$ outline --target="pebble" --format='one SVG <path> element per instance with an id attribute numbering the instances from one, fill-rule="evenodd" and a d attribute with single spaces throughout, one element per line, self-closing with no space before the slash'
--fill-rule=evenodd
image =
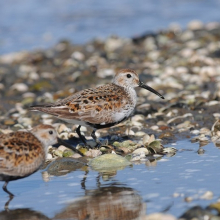
<path id="1" fill-rule="evenodd" d="M 200 199 L 209 200 L 213 199 L 213 192 L 211 191 L 206 191 L 200 198 Z"/>
<path id="2" fill-rule="evenodd" d="M 158 213 L 153 213 L 151 214 L 150 214 L 143 218 L 143 220 L 176 220 L 178 219 L 174 216 L 170 214 Z"/>
<path id="3" fill-rule="evenodd" d="M 143 148 L 139 148 L 133 151 L 132 155 L 136 155 L 134 156 L 139 155 L 143 153 L 144 153 L 144 156 L 149 155 L 149 150 L 147 148 L 141 147 Z"/>
<path id="4" fill-rule="evenodd" d="M 122 169 L 131 164 L 128 160 L 121 156 L 114 154 L 105 154 L 100 156 L 99 156 L 93 159 L 88 163 L 91 168 L 97 171 L 103 172 L 107 172 L 111 170 L 115 170 Z"/>
<path id="5" fill-rule="evenodd" d="M 103 153 L 99 150 L 89 149 L 90 150 L 86 152 L 85 155 L 85 156 L 94 158 L 102 154 Z"/>
<path id="6" fill-rule="evenodd" d="M 15 90 L 19 92 L 24 92 L 28 91 L 28 86 L 26 84 L 22 83 L 17 83 L 13 84 L 10 88 L 11 90 Z"/>

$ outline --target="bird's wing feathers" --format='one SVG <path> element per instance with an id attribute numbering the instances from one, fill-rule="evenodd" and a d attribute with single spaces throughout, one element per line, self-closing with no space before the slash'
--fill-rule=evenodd
<path id="1" fill-rule="evenodd" d="M 127 104 L 127 100 L 122 97 L 125 97 L 125 91 L 121 87 L 111 84 L 103 85 L 93 89 L 86 89 L 64 99 L 53 104 L 44 106 L 35 106 L 31 107 L 31 110 L 36 110 L 44 112 L 65 120 L 71 119 L 73 120 L 84 121 L 92 124 L 109 123 L 113 122 L 110 116 L 112 112 L 116 112 L 120 110 L 123 106 Z"/>
<path id="2" fill-rule="evenodd" d="M 30 173 L 33 172 L 36 167 L 35 165 L 42 162 L 39 162 L 43 159 L 40 157 L 44 157 L 44 152 L 38 139 L 30 133 L 28 132 L 15 132 L 7 134 L 1 135 L 0 136 L 0 173 L 14 176 L 13 175 L 15 172 L 18 176 L 18 172 L 22 175 L 26 168 L 30 170 Z"/>

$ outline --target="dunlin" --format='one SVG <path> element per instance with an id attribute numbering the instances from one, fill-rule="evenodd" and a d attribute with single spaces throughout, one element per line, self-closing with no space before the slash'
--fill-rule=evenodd
<path id="1" fill-rule="evenodd" d="M 98 129 L 110 127 L 119 123 L 129 118 L 132 114 L 136 105 L 137 97 L 136 92 L 134 88 L 139 87 L 146 89 L 154 93 L 163 99 L 165 98 L 159 93 L 152 88 L 140 81 L 138 76 L 136 72 L 132 70 L 128 69 L 123 69 L 116 73 L 112 83 L 101 86 L 95 88 L 91 88 L 80 91 L 64 99 L 51 104 L 38 105 L 30 107 L 30 110 L 35 110 L 47 113 L 52 115 L 67 122 L 77 124 L 79 125 L 76 130 L 77 133 L 85 145 L 87 145 L 85 137 L 80 133 L 80 126 L 88 126 L 93 128 L 92 137 L 96 142 L 98 147 L 101 143 L 97 138 L 95 134 L 96 130 Z"/>
<path id="2" fill-rule="evenodd" d="M 46 157 L 48 146 L 52 145 L 57 143 L 57 134 L 54 128 L 49 125 L 45 125 L 41 124 L 33 128 L 30 132 L 26 132 L 20 131 L 7 134 L 0 134 L 0 181 L 5 181 L 5 184 L 3 186 L 3 190 L 7 193 L 13 198 L 13 194 L 7 190 L 7 185 L 9 181 L 15 180 L 26 177 L 37 171 L 44 162 Z"/>

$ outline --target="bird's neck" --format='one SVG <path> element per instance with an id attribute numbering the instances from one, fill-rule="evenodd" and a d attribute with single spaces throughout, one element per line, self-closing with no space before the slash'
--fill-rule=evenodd
<path id="1" fill-rule="evenodd" d="M 128 96 L 133 106 L 136 106 L 137 99 L 137 95 L 135 89 L 132 87 L 126 86 L 128 87 L 124 87 L 124 89 Z"/>

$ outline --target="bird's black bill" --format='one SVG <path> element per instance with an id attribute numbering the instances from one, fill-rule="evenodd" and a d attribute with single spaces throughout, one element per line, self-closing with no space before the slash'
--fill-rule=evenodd
<path id="1" fill-rule="evenodd" d="M 139 87 L 143 88 L 150 91 L 151 92 L 159 96 L 160 98 L 164 99 L 164 97 L 159 93 L 155 90 L 142 82 L 139 82 Z"/>
<path id="2" fill-rule="evenodd" d="M 69 144 L 63 140 L 59 138 L 57 138 L 58 143 L 63 145 L 68 148 L 81 155 L 82 156 L 84 156 L 81 152 L 74 147 Z"/>

